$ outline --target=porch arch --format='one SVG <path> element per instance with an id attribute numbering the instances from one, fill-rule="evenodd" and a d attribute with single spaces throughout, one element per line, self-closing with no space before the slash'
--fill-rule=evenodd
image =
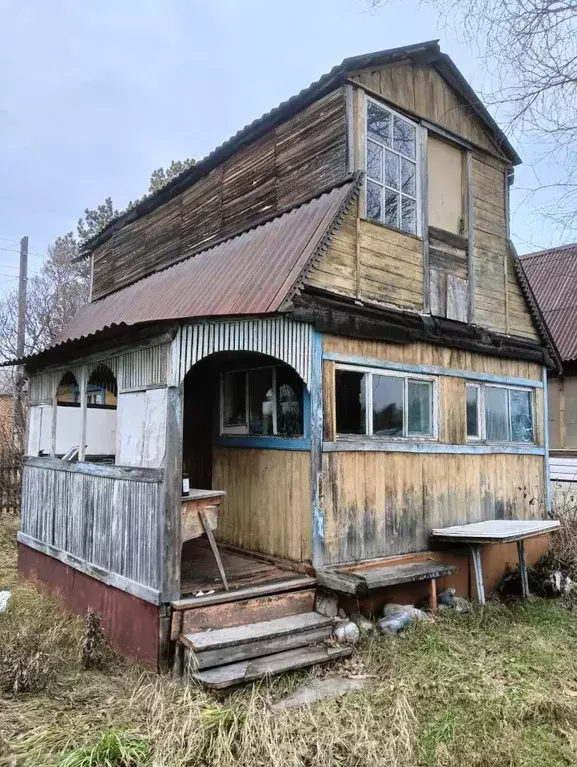
<path id="1" fill-rule="evenodd" d="M 291 366 L 303 380 L 306 386 L 310 389 L 312 373 L 312 365 L 313 327 L 305 323 L 296 322 L 284 317 L 227 321 L 220 321 L 182 326 L 174 341 L 178 355 L 178 386 L 182 383 L 189 370 L 199 361 L 218 352 L 242 351 L 259 353 L 272 357 Z"/>

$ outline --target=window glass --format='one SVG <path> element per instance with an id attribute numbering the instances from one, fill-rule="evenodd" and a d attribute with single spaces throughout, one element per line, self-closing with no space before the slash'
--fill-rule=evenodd
<path id="1" fill-rule="evenodd" d="M 367 101 L 367 129 L 369 136 L 376 138 L 386 146 L 391 146 L 391 121 L 392 116 L 390 112 L 380 107 L 372 101 Z"/>
<path id="2" fill-rule="evenodd" d="M 507 389 L 495 387 L 485 386 L 485 407 L 486 429 L 486 436 L 489 441 L 509 441 L 509 426 L 508 403 Z"/>
<path id="3" fill-rule="evenodd" d="M 533 442 L 532 408 L 531 407 L 531 392 L 524 390 L 509 389 L 510 418 L 511 424 L 511 440 L 515 442 Z"/>
<path id="4" fill-rule="evenodd" d="M 336 423 L 337 434 L 366 434 L 366 374 L 352 371 L 336 369 L 335 375 Z"/>
<path id="5" fill-rule="evenodd" d="M 409 233 L 414 234 L 416 233 L 416 201 L 410 198 L 401 195 L 401 201 L 402 205 L 401 210 L 401 229 Z"/>
<path id="6" fill-rule="evenodd" d="M 367 147 L 367 173 L 368 177 L 377 181 L 382 182 L 383 164 L 383 150 L 381 146 L 368 140 Z"/>
<path id="7" fill-rule="evenodd" d="M 415 148 L 416 146 L 416 131 L 414 126 L 399 117 L 394 116 L 393 127 L 393 148 L 400 153 L 414 160 L 416 154 Z"/>
<path id="8" fill-rule="evenodd" d="M 366 200 L 367 216 L 372 219 L 381 221 L 382 217 L 382 191 L 381 187 L 371 181 L 367 181 L 367 191 Z"/>
<path id="9" fill-rule="evenodd" d="M 392 190 L 386 189 L 385 192 L 385 223 L 392 227 L 399 228 L 398 212 L 399 195 Z"/>
<path id="10" fill-rule="evenodd" d="M 414 163 L 402 158 L 401 159 L 401 188 L 402 192 L 413 197 L 416 197 L 416 167 Z"/>
<path id="11" fill-rule="evenodd" d="M 385 155 L 385 184 L 393 189 L 398 190 L 400 186 L 400 156 L 391 151 L 386 150 Z"/>
<path id="12" fill-rule="evenodd" d="M 373 434 L 379 436 L 403 436 L 403 416 L 404 378 L 379 375 L 372 374 L 373 383 L 372 387 L 373 395 Z"/>
<path id="13" fill-rule="evenodd" d="M 289 367 L 278 367 L 276 371 L 276 396 L 277 418 L 277 435 L 285 437 L 294 437 L 303 435 L 303 415 L 302 411 L 303 391 L 303 384 L 296 372 Z"/>
<path id="14" fill-rule="evenodd" d="M 229 427 L 247 425 L 246 400 L 246 372 L 243 371 L 227 372 L 224 378 L 224 426 Z"/>
<path id="15" fill-rule="evenodd" d="M 431 435 L 433 431 L 432 424 L 432 386 L 431 382 L 409 380 L 407 386 L 408 409 L 407 430 L 409 435 L 414 434 Z"/>
<path id="16" fill-rule="evenodd" d="M 466 390 L 466 408 L 467 430 L 467 437 L 480 437 L 479 430 L 479 387 L 470 385 L 467 385 Z"/>
<path id="17" fill-rule="evenodd" d="M 250 413 L 249 434 L 254 435 L 262 436 L 274 434 L 273 423 L 273 407 L 272 368 L 266 368 L 249 371 L 249 393 Z"/>

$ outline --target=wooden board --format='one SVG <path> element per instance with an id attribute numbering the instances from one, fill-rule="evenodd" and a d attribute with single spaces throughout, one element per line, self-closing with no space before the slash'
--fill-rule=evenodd
<path id="1" fill-rule="evenodd" d="M 210 689 L 222 689 L 238 684 L 322 663 L 348 656 L 352 653 L 352 647 L 333 647 L 316 646 L 293 650 L 264 657 L 193 673 L 192 677 Z"/>
<path id="2" fill-rule="evenodd" d="M 213 452 L 213 486 L 225 488 L 228 494 L 221 504 L 217 539 L 233 545 L 298 562 L 310 560 L 311 556 L 312 531 L 311 527 L 310 452 L 214 447 Z"/>
<path id="3" fill-rule="evenodd" d="M 205 631 L 192 634 L 184 634 L 180 637 L 180 641 L 193 651 L 197 652 L 227 648 L 263 640 L 276 638 L 315 629 L 325 628 L 333 625 L 331 619 L 314 612 L 297 615 L 292 615 L 277 619 L 264 621 L 210 631 Z"/>
<path id="4" fill-rule="evenodd" d="M 548 533 L 559 528 L 561 523 L 557 520 L 486 520 L 486 521 L 469 524 L 433 529 L 432 536 L 439 540 L 457 540 L 467 542 L 510 542 Z"/>
<path id="5" fill-rule="evenodd" d="M 368 567 L 361 569 L 326 571 L 320 570 L 317 574 L 318 581 L 321 586 L 343 593 L 359 596 L 366 595 L 372 590 L 402 584 L 434 579 L 452 574 L 456 571 L 457 567 L 430 560 L 403 564 Z"/>

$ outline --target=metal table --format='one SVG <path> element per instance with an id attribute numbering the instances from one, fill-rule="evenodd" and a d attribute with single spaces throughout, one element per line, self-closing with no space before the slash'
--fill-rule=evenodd
<path id="1" fill-rule="evenodd" d="M 529 591 L 524 544 L 526 539 L 538 536 L 556 530 L 560 524 L 557 520 L 490 520 L 486 521 L 444 528 L 433 529 L 432 534 L 433 539 L 440 541 L 458 541 L 469 545 L 474 567 L 477 595 L 480 604 L 485 604 L 485 594 L 483 580 L 481 553 L 482 544 L 517 542 L 519 565 L 523 597 L 529 597 Z"/>

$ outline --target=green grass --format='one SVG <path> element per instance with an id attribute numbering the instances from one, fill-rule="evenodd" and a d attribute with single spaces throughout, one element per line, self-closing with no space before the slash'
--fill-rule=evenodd
<path id="1" fill-rule="evenodd" d="M 0 617 L 0 655 L 27 659 L 40 653 L 28 690 L 0 692 L 0 765 L 63 767 L 204 767 L 271 767 L 395 767 L 548 767 L 577 764 L 577 614 L 557 604 L 540 600 L 506 606 L 495 603 L 462 616 L 444 615 L 433 624 L 417 624 L 397 637 L 375 637 L 361 645 L 351 659 L 336 666 L 292 674 L 216 697 L 197 688 L 157 676 L 109 655 L 103 668 L 82 669 L 82 620 L 71 617 L 15 574 L 15 524 L 0 520 L 0 588 L 12 588 L 13 600 L 8 613 Z M 273 714 L 269 705 L 311 677 L 337 673 L 369 675 L 369 688 L 307 708 Z"/>

